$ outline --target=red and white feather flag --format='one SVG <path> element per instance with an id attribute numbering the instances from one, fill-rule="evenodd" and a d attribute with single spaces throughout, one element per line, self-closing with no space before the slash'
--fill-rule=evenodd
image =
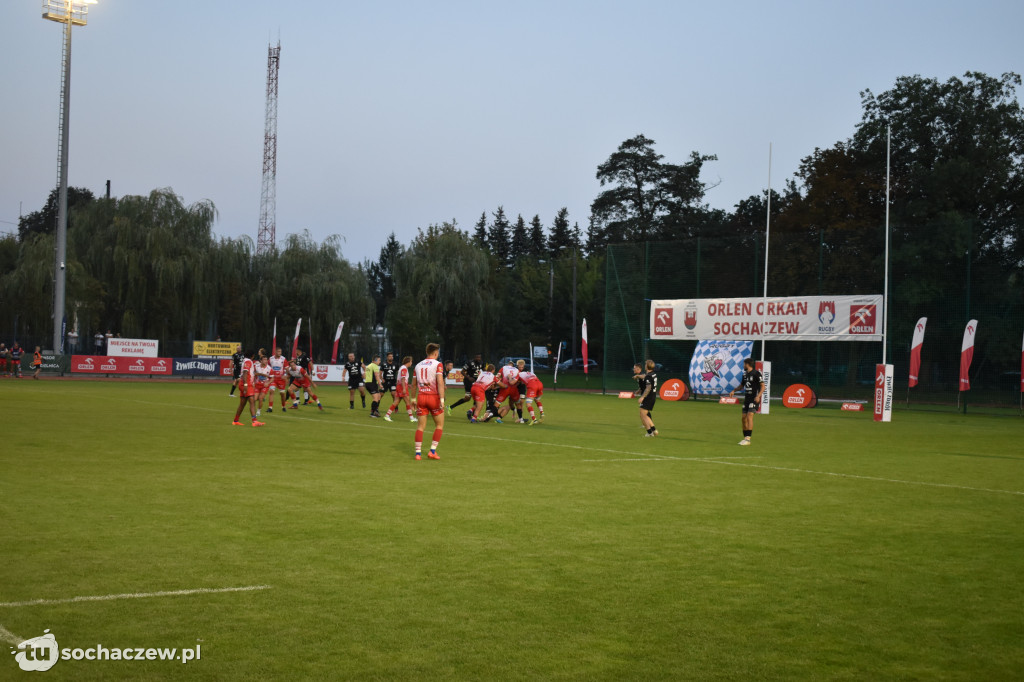
<path id="1" fill-rule="evenodd" d="M 274 319 L 272 344 L 271 345 L 270 352 L 271 356 L 276 355 L 277 344 L 276 346 L 276 315 Z"/>
<path id="2" fill-rule="evenodd" d="M 582 324 L 582 350 L 583 372 L 588 375 L 588 346 L 587 323 L 584 317 Z"/>
<path id="3" fill-rule="evenodd" d="M 301 322 L 302 318 L 299 318 L 296 325 L 294 336 L 293 346 L 290 358 L 294 359 L 297 355 L 298 346 L 298 342 L 301 326 Z"/>
<path id="4" fill-rule="evenodd" d="M 332 358 L 331 364 L 337 364 L 338 347 L 344 324 L 343 320 L 338 325 L 334 339 Z"/>
<path id="5" fill-rule="evenodd" d="M 927 317 L 921 317 L 914 328 L 911 351 L 909 378 L 909 387 L 915 387 L 919 382 L 919 377 L 921 362 L 921 353 L 927 320 Z"/>
<path id="6" fill-rule="evenodd" d="M 962 345 L 960 365 L 959 391 L 965 391 L 970 390 L 969 375 L 969 370 L 973 356 L 976 332 L 978 323 L 976 319 L 970 320 L 965 329 Z"/>

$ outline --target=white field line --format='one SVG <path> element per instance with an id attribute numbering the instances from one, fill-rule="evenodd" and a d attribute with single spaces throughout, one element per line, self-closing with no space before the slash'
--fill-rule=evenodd
<path id="1" fill-rule="evenodd" d="M 759 459 L 763 458 L 759 456 L 737 457 L 677 457 L 665 455 L 651 455 L 646 458 L 616 458 L 586 459 L 580 461 L 594 463 L 613 462 L 636 461 L 696 461 L 698 462 L 709 461 L 713 462 L 722 459 Z"/>
<path id="2" fill-rule="evenodd" d="M 0 626 L 0 639 L 16 646 L 20 644 L 25 640 L 12 633 L 1 625 Z"/>
<path id="3" fill-rule="evenodd" d="M 41 599 L 25 601 L 0 603 L 0 607 L 20 607 L 42 605 L 51 605 L 84 602 L 163 597 L 234 592 L 241 592 L 271 589 L 270 585 L 248 586 L 220 588 L 201 588 L 181 590 L 144 593 L 131 593 L 90 596 L 83 596 L 61 599 Z"/>
<path id="4" fill-rule="evenodd" d="M 979 492 L 1024 496 L 1024 491 L 984 488 L 931 482 L 917 481 L 832 472 L 821 471 L 747 463 L 723 461 L 724 457 L 710 458 L 682 458 L 638 452 L 586 447 L 577 445 L 531 441 L 469 434 L 451 433 L 447 436 L 461 437 L 546 446 L 633 456 L 638 457 L 638 461 L 657 460 L 680 461 L 690 461 L 733 466 L 739 466 L 814 475 L 882 482 L 894 484 L 951 489 Z M 329 422 L 333 424 L 366 428 L 385 429 L 390 428 L 383 425 L 334 422 Z M 125 398 L 124 401 L 167 407 L 167 403 L 152 401 L 144 401 Z M 225 410 L 187 405 L 177 405 L 187 408 L 213 412 L 226 412 Z M 326 423 L 319 420 L 292 415 L 289 419 L 321 423 Z M 583 460 L 588 462 L 605 460 Z"/>

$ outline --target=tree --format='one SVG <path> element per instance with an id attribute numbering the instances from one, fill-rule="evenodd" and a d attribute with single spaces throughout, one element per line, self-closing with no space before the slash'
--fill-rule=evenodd
<path id="1" fill-rule="evenodd" d="M 540 220 L 539 215 L 535 215 L 531 221 L 530 225 L 529 242 L 529 254 L 535 257 L 542 257 L 546 252 L 546 239 L 544 233 L 543 227 Z"/>
<path id="2" fill-rule="evenodd" d="M 478 247 L 482 249 L 487 249 L 487 215 L 485 210 L 481 215 L 474 228 L 473 239 L 473 243 Z"/>
<path id="3" fill-rule="evenodd" d="M 381 250 L 377 261 L 367 261 L 364 267 L 369 288 L 376 304 L 376 320 L 377 324 L 383 324 L 387 307 L 395 297 L 394 270 L 395 264 L 404 250 L 392 231 Z"/>
<path id="4" fill-rule="evenodd" d="M 530 251 L 530 243 L 525 221 L 520 213 L 512 229 L 512 234 L 510 246 L 510 258 L 512 263 L 516 263 L 523 257 L 529 255 Z"/>
<path id="5" fill-rule="evenodd" d="M 592 204 L 593 234 L 603 244 L 654 239 L 669 240 L 691 236 L 690 226 L 699 220 L 708 209 L 702 202 L 708 186 L 699 179 L 703 164 L 718 157 L 691 152 L 689 162 L 682 164 L 662 163 L 663 156 L 654 151 L 654 141 L 641 134 L 623 142 L 609 158 L 598 167 L 596 176 L 602 186 L 611 185 L 609 189 L 602 191 Z"/>
<path id="6" fill-rule="evenodd" d="M 498 206 L 497 211 L 493 213 L 493 220 L 487 231 L 487 243 L 491 253 L 495 258 L 499 266 L 503 267 L 510 263 L 511 248 L 510 231 L 510 225 L 502 206 Z"/>
<path id="7" fill-rule="evenodd" d="M 568 211 L 567 207 L 564 207 L 559 210 L 554 219 L 548 241 L 548 255 L 555 258 L 563 248 L 571 248 L 574 244 L 574 239 L 573 234 L 569 226 Z"/>
<path id="8" fill-rule="evenodd" d="M 419 354 L 428 341 L 440 341 L 444 358 L 455 358 L 468 347 L 480 348 L 487 334 L 496 324 L 498 307 L 489 284 L 492 273 L 489 256 L 451 223 L 442 223 L 420 231 L 407 250 L 397 259 L 395 271 L 396 298 L 387 311 L 386 319 L 396 345 Z"/>
<path id="9" fill-rule="evenodd" d="M 55 234 L 58 215 L 59 188 L 54 188 L 49 194 L 47 200 L 42 209 L 30 213 L 19 218 L 18 233 L 19 240 L 24 241 L 32 234 Z M 89 190 L 84 188 L 68 187 L 67 193 L 68 223 L 68 230 L 72 228 L 74 210 L 85 206 L 95 199 L 93 193 Z"/>

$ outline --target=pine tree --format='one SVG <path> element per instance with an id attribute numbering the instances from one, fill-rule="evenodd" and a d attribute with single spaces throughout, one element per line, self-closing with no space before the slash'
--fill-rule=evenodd
<path id="1" fill-rule="evenodd" d="M 473 243 L 480 248 L 487 249 L 487 216 L 486 212 L 482 212 L 481 216 L 475 225 L 473 236 Z"/>
<path id="2" fill-rule="evenodd" d="M 529 255 L 536 257 L 542 257 L 547 251 L 546 240 L 539 215 L 535 215 L 531 222 L 531 227 L 529 235 Z"/>
<path id="3" fill-rule="evenodd" d="M 499 206 L 496 212 L 492 214 L 494 219 L 487 231 L 487 242 L 491 253 L 502 267 L 506 265 L 510 262 L 511 249 L 510 232 L 510 225 L 502 206 Z"/>
<path id="4" fill-rule="evenodd" d="M 551 232 L 548 241 L 548 254 L 555 258 L 559 252 L 563 247 L 570 248 L 574 245 L 573 236 L 569 226 L 568 211 L 566 207 L 562 207 L 558 212 L 553 222 Z"/>
<path id="5" fill-rule="evenodd" d="M 525 221 L 520 213 L 512 230 L 511 247 L 511 261 L 514 263 L 520 259 L 530 254 L 530 243 Z"/>

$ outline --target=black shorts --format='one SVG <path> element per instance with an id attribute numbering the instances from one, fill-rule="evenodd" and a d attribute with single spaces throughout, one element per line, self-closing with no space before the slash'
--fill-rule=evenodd
<path id="1" fill-rule="evenodd" d="M 652 411 L 656 400 L 656 396 L 653 392 L 644 399 L 640 406 L 642 410 L 643 409 L 649 412 Z"/>
<path id="2" fill-rule="evenodd" d="M 238 380 L 240 377 L 241 372 L 240 368 L 235 368 L 234 370 L 233 368 L 232 376 L 233 380 Z"/>
<path id="3" fill-rule="evenodd" d="M 366 388 L 369 393 L 373 394 L 382 393 L 377 382 L 371 382 L 366 384 Z"/>
<path id="4" fill-rule="evenodd" d="M 471 395 L 472 391 L 472 387 L 475 382 L 475 380 L 464 379 L 465 394 Z"/>
<path id="5" fill-rule="evenodd" d="M 760 402 L 756 400 L 756 396 L 744 396 L 742 403 L 742 412 L 743 414 L 759 412 Z"/>
<path id="6" fill-rule="evenodd" d="M 388 392 L 392 392 L 396 391 L 397 387 L 397 382 L 385 382 L 383 389 L 383 392 L 387 393 Z"/>
<path id="7" fill-rule="evenodd" d="M 359 376 L 350 375 L 348 382 L 349 389 L 357 389 L 365 385 L 362 380 Z"/>

